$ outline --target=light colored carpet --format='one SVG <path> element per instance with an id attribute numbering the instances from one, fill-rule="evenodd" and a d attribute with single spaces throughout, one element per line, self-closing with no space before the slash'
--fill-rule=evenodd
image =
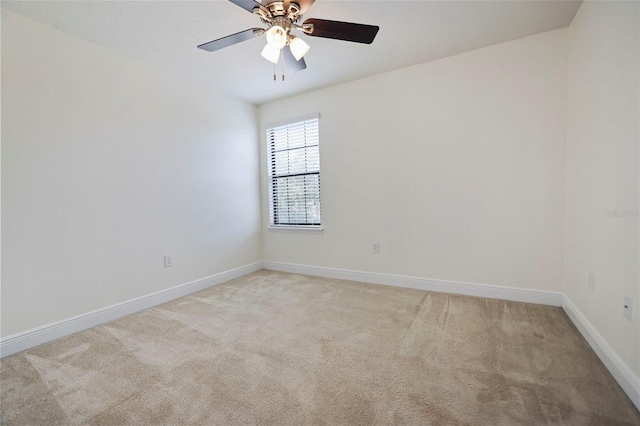
<path id="1" fill-rule="evenodd" d="M 1 360 L 1 422 L 8 425 L 99 424 L 296 424 L 428 424 L 443 425 L 640 424 L 640 415 L 560 308 L 427 292 L 266 271 L 261 271 L 227 283 Z"/>

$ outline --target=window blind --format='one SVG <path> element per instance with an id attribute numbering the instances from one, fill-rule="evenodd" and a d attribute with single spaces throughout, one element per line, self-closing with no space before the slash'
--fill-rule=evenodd
<path id="1" fill-rule="evenodd" d="M 273 226 L 321 226 L 320 191 L 319 137 L 318 118 L 306 120 L 267 129 L 268 152 L 269 158 L 269 183 L 270 223 Z"/>

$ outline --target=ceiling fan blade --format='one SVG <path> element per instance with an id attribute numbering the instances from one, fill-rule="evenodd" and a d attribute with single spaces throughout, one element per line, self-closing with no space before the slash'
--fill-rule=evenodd
<path id="1" fill-rule="evenodd" d="M 304 21 L 303 25 L 313 24 L 313 32 L 307 34 L 311 36 L 327 38 L 368 44 L 372 43 L 378 33 L 379 27 L 371 25 L 353 23 L 319 19 L 311 19 Z"/>
<path id="2" fill-rule="evenodd" d="M 218 39 L 196 46 L 200 49 L 212 52 L 253 38 L 257 37 L 263 34 L 264 30 L 260 28 L 253 28 L 240 32 Z"/>
<path id="3" fill-rule="evenodd" d="M 301 15 L 305 13 L 311 6 L 314 2 L 316 0 L 293 0 L 294 3 L 296 3 L 300 6 L 300 10 L 299 14 Z"/>
<path id="4" fill-rule="evenodd" d="M 253 14 L 253 9 L 257 7 L 262 8 L 260 9 L 265 9 L 263 5 L 260 2 L 252 0 L 229 0 L 229 1 Z"/>
<path id="5" fill-rule="evenodd" d="M 283 53 L 284 59 L 288 69 L 292 74 L 299 71 L 306 69 L 306 63 L 303 57 L 299 59 L 301 60 L 296 60 L 292 53 L 289 45 L 286 45 L 283 49 Z"/>

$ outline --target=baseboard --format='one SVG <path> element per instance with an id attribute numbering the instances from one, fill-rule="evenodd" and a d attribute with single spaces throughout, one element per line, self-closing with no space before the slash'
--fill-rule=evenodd
<path id="1" fill-rule="evenodd" d="M 522 289 L 483 284 L 436 279 L 409 277 L 405 276 L 330 268 L 268 261 L 264 261 L 264 268 L 271 270 L 309 275 L 338 279 L 343 279 L 362 282 L 430 291 L 465 295 L 537 304 L 559 307 L 562 306 L 562 293 L 541 291 L 529 289 Z"/>
<path id="2" fill-rule="evenodd" d="M 563 296 L 562 307 L 577 328 L 612 375 L 639 411 L 640 409 L 640 379 L 619 356 L 615 351 L 597 331 L 577 307 L 565 296 Z"/>
<path id="3" fill-rule="evenodd" d="M 60 338 L 155 306 L 225 282 L 259 270 L 263 269 L 263 261 L 254 263 L 213 275 L 144 296 L 113 305 L 77 316 L 54 323 L 9 336 L 0 340 L 0 357 L 8 356 Z"/>

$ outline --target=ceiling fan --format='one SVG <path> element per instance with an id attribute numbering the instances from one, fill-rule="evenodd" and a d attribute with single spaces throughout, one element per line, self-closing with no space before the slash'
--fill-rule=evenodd
<path id="1" fill-rule="evenodd" d="M 264 0 L 260 2 L 253 0 L 228 0 L 236 5 L 254 14 L 258 15 L 267 28 L 253 28 L 196 46 L 204 51 L 214 51 L 266 34 L 267 43 L 261 54 L 266 59 L 277 65 L 281 55 L 290 71 L 294 72 L 307 68 L 303 57 L 311 47 L 304 40 L 291 34 L 292 30 L 302 31 L 306 35 L 368 44 L 372 43 L 379 29 L 378 26 L 320 19 L 308 19 L 300 24 L 303 15 L 316 0 L 292 0 L 276 1 Z"/>

